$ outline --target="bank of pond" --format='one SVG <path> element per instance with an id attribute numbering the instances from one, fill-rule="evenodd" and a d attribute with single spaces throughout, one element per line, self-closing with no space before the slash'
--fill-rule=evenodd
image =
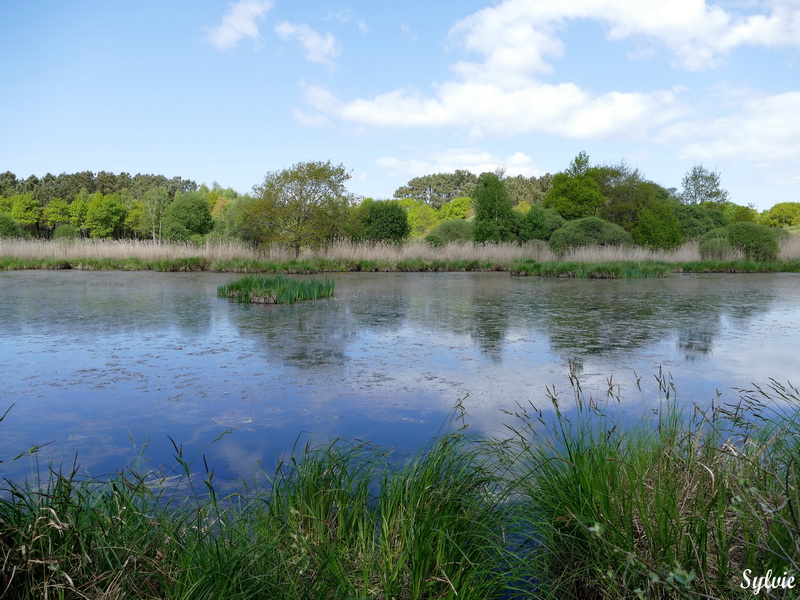
<path id="1" fill-rule="evenodd" d="M 317 258 L 276 261 L 249 259 L 218 260 L 200 257 L 145 260 L 137 258 L 118 259 L 104 258 L 71 259 L 53 258 L 24 259 L 0 257 L 0 270 L 57 270 L 62 269 L 179 272 L 257 273 L 278 274 L 310 274 L 356 272 L 475 272 L 504 271 L 519 276 L 567 277 L 586 278 L 626 278 L 667 277 L 674 273 L 757 273 L 800 272 L 800 260 L 761 262 L 749 260 L 701 260 L 686 262 L 640 261 L 619 260 L 602 262 L 514 260 L 510 261 L 413 259 L 397 260 L 377 260 Z"/>
<path id="2" fill-rule="evenodd" d="M 154 474 L 135 464 L 104 480 L 83 480 L 77 467 L 54 470 L 32 482 L 4 482 L 0 505 L 0 596 L 11 598 L 385 598 L 748 598 L 773 586 L 780 597 L 800 569 L 800 393 L 773 380 L 768 387 L 742 391 L 737 403 L 679 411 L 672 381 L 659 374 L 660 408 L 651 420 L 626 421 L 614 395 L 603 401 L 585 397 L 576 378 L 569 402 L 552 390 L 547 399 L 556 417 L 551 420 L 529 402 L 506 414 L 507 439 L 474 436 L 464 424 L 464 407 L 459 403 L 441 434 L 413 456 L 400 457 L 366 442 L 337 440 L 320 447 L 302 447 L 233 494 L 224 493 L 204 455 L 186 456 L 180 443 L 172 440 L 175 465 Z M 11 426 L 13 410 L 0 426 Z"/>

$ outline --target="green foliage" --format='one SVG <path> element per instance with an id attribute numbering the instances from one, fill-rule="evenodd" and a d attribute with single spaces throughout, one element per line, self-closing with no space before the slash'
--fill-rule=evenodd
<path id="1" fill-rule="evenodd" d="M 366 201 L 362 204 L 363 212 L 361 217 L 362 225 L 362 238 L 371 241 L 382 241 L 398 243 L 402 242 L 411 232 L 407 212 L 396 202 L 386 202 Z"/>
<path id="2" fill-rule="evenodd" d="M 672 204 L 672 211 L 679 223 L 681 235 L 687 240 L 694 240 L 715 228 L 720 227 L 723 222 L 722 213 L 718 210 L 711 210 L 701 205 L 677 203 Z"/>
<path id="3" fill-rule="evenodd" d="M 272 304 L 292 304 L 298 301 L 311 300 L 333 296 L 335 281 L 303 280 L 294 279 L 281 275 L 268 277 L 249 275 L 235 282 L 218 287 L 218 296 L 229 298 L 239 303 Z"/>
<path id="4" fill-rule="evenodd" d="M 177 192 L 174 200 L 167 209 L 164 221 L 164 234 L 167 239 L 180 240 L 188 240 L 193 236 L 202 236 L 209 232 L 213 226 L 213 221 L 208 203 L 204 194 L 200 192 L 193 192 L 187 193 Z M 160 196 L 164 194 L 162 190 L 156 190 Z"/>
<path id="5" fill-rule="evenodd" d="M 549 241 L 550 246 L 555 252 L 562 253 L 569 249 L 587 246 L 618 246 L 633 243 L 631 235 L 619 226 L 597 217 L 587 217 L 568 222 L 552 234 Z"/>
<path id="6" fill-rule="evenodd" d="M 474 241 L 480 243 L 489 241 L 494 242 L 512 241 L 516 239 L 516 232 L 517 218 L 512 209 L 512 205 L 504 184 L 497 174 L 491 173 L 483 173 L 479 178 L 474 194 L 475 210 L 475 217 L 473 235 Z"/>
<path id="7" fill-rule="evenodd" d="M 22 237 L 22 231 L 17 222 L 8 214 L 0 213 L 0 238 L 17 238 Z"/>
<path id="8" fill-rule="evenodd" d="M 721 207 L 729 201 L 729 193 L 720 186 L 720 174 L 716 171 L 711 171 L 700 165 L 694 165 L 691 170 L 686 173 L 682 180 L 682 185 L 683 189 L 680 196 L 683 201 L 688 204 L 710 203 L 715 204 Z"/>
<path id="9" fill-rule="evenodd" d="M 668 205 L 662 202 L 654 202 L 642 210 L 638 217 L 638 222 L 632 232 L 634 243 L 654 249 L 675 249 L 685 241 L 681 231 L 681 224 Z"/>
<path id="10" fill-rule="evenodd" d="M 761 223 L 771 227 L 779 227 L 800 225 L 800 202 L 782 202 L 775 205 L 761 215 Z"/>
<path id="11" fill-rule="evenodd" d="M 67 224 L 63 224 L 56 227 L 53 234 L 53 239 L 75 239 L 80 237 L 80 232 L 76 228 L 72 226 Z"/>
<path id="12" fill-rule="evenodd" d="M 778 236 L 776 231 L 766 226 L 748 221 L 742 221 L 726 226 L 727 238 L 734 247 L 742 250 L 749 260 L 768 262 L 777 260 L 779 249 Z"/>
<path id="13" fill-rule="evenodd" d="M 12 198 L 12 205 L 10 213 L 11 218 L 15 220 L 22 230 L 31 234 L 35 234 L 37 230 L 41 217 L 42 208 L 31 193 L 30 194 L 18 195 Z"/>
<path id="14" fill-rule="evenodd" d="M 546 208 L 554 209 L 565 219 L 570 220 L 599 215 L 605 203 L 605 199 L 596 180 L 587 173 L 573 174 L 569 172 L 555 174 L 552 185 L 541 205 Z"/>
<path id="15" fill-rule="evenodd" d="M 731 202 L 726 205 L 723 213 L 729 223 L 733 223 L 746 221 L 755 222 L 759 222 L 759 214 L 753 207 L 737 205 Z"/>
<path id="16" fill-rule="evenodd" d="M 121 237 L 124 223 L 127 214 L 127 210 L 120 200 L 117 194 L 104 195 L 98 192 L 92 196 L 86 207 L 85 227 L 89 230 L 90 236 L 94 238 L 102 238 Z"/>
<path id="17" fill-rule="evenodd" d="M 435 209 L 439 209 L 445 204 L 458 197 L 471 197 L 477 182 L 476 176 L 469 171 L 458 170 L 453 173 L 440 173 L 422 176 L 410 180 L 407 185 L 399 188 L 394 192 L 394 197 L 398 199 L 411 199 L 418 200 L 431 206 Z"/>
<path id="18" fill-rule="evenodd" d="M 520 241 L 539 240 L 549 240 L 554 231 L 562 227 L 567 222 L 556 210 L 545 208 L 539 205 L 533 205 L 523 219 L 520 234 Z"/>
<path id="19" fill-rule="evenodd" d="M 288 244 L 298 257 L 302 246 L 317 247 L 343 234 L 348 215 L 350 200 L 344 184 L 350 177 L 343 165 L 332 165 L 330 161 L 324 162 L 295 163 L 291 168 L 268 173 L 261 185 L 254 187 L 255 198 L 242 205 L 239 224 L 239 233 L 245 240 L 260 244 L 275 242 Z"/>
<path id="20" fill-rule="evenodd" d="M 57 198 L 50 201 L 48 205 L 43 209 L 42 214 L 45 225 L 52 229 L 56 228 L 60 225 L 69 224 L 70 220 L 70 215 L 69 206 L 66 200 L 59 198 Z"/>
<path id="21" fill-rule="evenodd" d="M 458 197 L 444 204 L 438 212 L 439 218 L 443 220 L 466 219 L 472 209 L 472 197 Z"/>
<path id="22" fill-rule="evenodd" d="M 452 242 L 469 242 L 473 240 L 474 230 L 474 226 L 472 222 L 461 219 L 450 219 L 442 222 L 433 229 L 425 238 L 427 242 L 433 246 L 440 247 Z"/>

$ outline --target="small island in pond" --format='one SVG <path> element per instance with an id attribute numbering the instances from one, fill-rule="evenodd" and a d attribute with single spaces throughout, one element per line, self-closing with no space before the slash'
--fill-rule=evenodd
<path id="1" fill-rule="evenodd" d="M 225 297 L 240 303 L 267 304 L 291 304 L 298 301 L 318 299 L 333 296 L 335 282 L 331 280 L 320 281 L 316 279 L 306 280 L 299 280 L 280 275 L 267 277 L 263 276 L 249 275 L 237 281 L 218 287 L 218 297 Z"/>

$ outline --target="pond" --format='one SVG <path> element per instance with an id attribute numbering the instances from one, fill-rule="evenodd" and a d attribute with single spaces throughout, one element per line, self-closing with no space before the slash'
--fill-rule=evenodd
<path id="1" fill-rule="evenodd" d="M 546 387 L 553 386 L 570 399 L 569 372 L 576 373 L 586 394 L 604 398 L 611 385 L 620 396 L 619 409 L 641 416 L 657 405 L 659 369 L 671 374 L 683 403 L 736 401 L 734 389 L 792 380 L 797 372 L 800 334 L 800 278 L 796 275 L 683 275 L 651 280 L 577 280 L 510 277 L 507 273 L 405 273 L 337 274 L 335 297 L 287 306 L 243 306 L 216 297 L 216 287 L 241 277 L 229 274 L 127 272 L 23 271 L 0 273 L 0 413 L 14 404 L 0 430 L 0 476 L 20 477 L 50 464 L 71 466 L 76 456 L 82 472 L 101 477 L 132 461 L 143 450 L 149 468 L 174 464 L 172 440 L 183 447 L 186 458 L 205 455 L 222 479 L 247 478 L 262 466 L 267 472 L 297 444 L 325 442 L 336 437 L 367 440 L 409 453 L 437 434 L 455 403 L 462 398 L 470 428 L 491 435 L 501 435 L 517 402 L 531 402 L 548 410 Z M 8 461 L 31 445 L 48 443 L 36 460 Z"/>

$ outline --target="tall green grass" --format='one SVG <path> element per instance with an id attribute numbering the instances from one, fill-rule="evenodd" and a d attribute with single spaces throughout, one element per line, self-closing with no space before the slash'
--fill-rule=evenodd
<path id="1" fill-rule="evenodd" d="M 565 398 L 553 388 L 546 391 L 551 413 L 528 402 L 507 413 L 508 438 L 500 440 L 469 434 L 459 404 L 453 424 L 417 453 L 405 459 L 366 443 L 337 440 L 323 447 L 303 447 L 265 476 L 267 483 L 248 483 L 240 493 L 224 496 L 203 454 L 188 458 L 174 441 L 174 469 L 158 476 L 131 467 L 106 480 L 82 480 L 76 468 L 54 472 L 32 485 L 5 481 L 0 500 L 0 598 L 232 598 L 379 598 L 383 599 L 488 598 L 753 598 L 753 591 L 742 587 L 745 570 L 756 576 L 800 573 L 800 399 L 797 389 L 777 384 L 742 392 L 736 403 L 683 410 L 669 377 L 656 375 L 660 398 L 654 417 L 627 418 L 618 410 L 619 394 L 610 383 L 606 400 L 585 395 L 577 378 L 570 375 L 571 393 Z"/>
<path id="2" fill-rule="evenodd" d="M 236 302 L 243 303 L 274 304 L 291 304 L 298 301 L 313 300 L 333 296 L 335 284 L 333 280 L 320 281 L 315 279 L 311 280 L 300 280 L 278 275 L 268 277 L 252 275 L 248 275 L 235 282 L 218 287 L 218 296 L 229 298 Z"/>

